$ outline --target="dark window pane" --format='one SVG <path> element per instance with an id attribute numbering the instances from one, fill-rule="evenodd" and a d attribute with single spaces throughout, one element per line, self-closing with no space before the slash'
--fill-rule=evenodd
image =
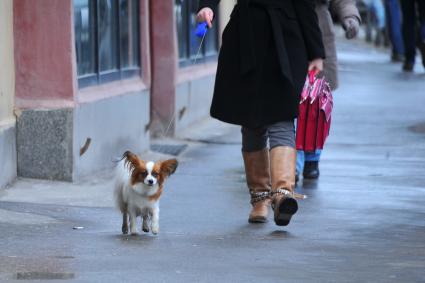
<path id="1" fill-rule="evenodd" d="M 95 50 L 96 46 L 95 41 L 95 27 L 94 0 L 74 0 L 74 20 L 75 40 L 77 63 L 77 68 L 78 76 L 82 76 L 96 73 L 96 54 Z"/>
<path id="2" fill-rule="evenodd" d="M 118 69 L 117 37 L 117 33 L 118 25 L 117 16 L 116 1 L 112 0 L 98 0 L 98 18 L 99 58 L 99 68 L 100 72 L 109 71 L 113 70 Z"/>
<path id="3" fill-rule="evenodd" d="M 73 0 L 75 25 L 75 42 L 77 58 L 77 65 L 79 80 L 79 86 L 82 87 L 140 75 L 140 23 L 139 19 L 140 13 L 140 0 Z"/>
<path id="4" fill-rule="evenodd" d="M 188 1 L 190 0 L 176 0 L 175 3 L 175 12 L 177 32 L 178 45 L 179 49 L 179 59 L 183 59 L 187 58 L 188 54 L 187 37 L 188 32 L 187 29 L 187 9 Z"/>
<path id="5" fill-rule="evenodd" d="M 218 46 L 218 27 L 217 14 L 212 29 L 208 30 L 207 34 L 204 39 L 201 46 L 202 39 L 195 35 L 195 31 L 197 26 L 196 17 L 199 0 L 175 0 L 175 10 L 179 55 L 180 66 L 185 66 L 193 64 L 195 57 L 197 57 L 197 62 L 205 62 L 207 56 L 208 57 L 212 58 L 217 54 Z"/>
<path id="6" fill-rule="evenodd" d="M 139 20 L 138 22 L 139 9 L 138 0 L 119 0 L 120 22 L 120 38 L 121 68 L 130 68 L 139 66 L 140 49 L 139 45 Z"/>
<path id="7" fill-rule="evenodd" d="M 190 1 L 189 9 L 190 13 L 188 16 L 188 27 L 190 31 L 189 35 L 190 55 L 192 58 L 196 55 L 200 45 L 201 41 L 199 37 L 195 35 L 195 30 L 197 25 L 196 18 L 196 14 L 198 5 L 198 1 Z M 199 55 L 202 56 L 202 54 Z"/>
<path id="8" fill-rule="evenodd" d="M 132 34 L 130 42 L 133 47 L 129 57 L 132 58 L 131 66 L 140 66 L 140 24 L 139 19 L 140 11 L 139 0 L 131 0 L 132 5 L 130 11 L 131 11 L 132 19 L 131 23 L 132 29 Z"/>

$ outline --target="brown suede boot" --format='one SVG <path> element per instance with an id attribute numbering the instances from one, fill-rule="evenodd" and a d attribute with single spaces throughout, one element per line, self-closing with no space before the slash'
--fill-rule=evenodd
<path id="1" fill-rule="evenodd" d="M 269 153 L 267 149 L 253 152 L 243 152 L 247 185 L 250 191 L 252 208 L 248 221 L 251 223 L 263 223 L 267 222 L 268 209 L 270 205 L 270 170 Z"/>
<path id="2" fill-rule="evenodd" d="M 298 205 L 295 198 L 305 198 L 305 196 L 294 193 L 295 181 L 296 151 L 294 148 L 286 146 L 279 146 L 273 148 L 270 152 L 271 173 L 272 189 L 272 207 L 274 211 L 274 220 L 276 225 L 283 226 L 288 225 L 292 216 L 298 211 Z"/>

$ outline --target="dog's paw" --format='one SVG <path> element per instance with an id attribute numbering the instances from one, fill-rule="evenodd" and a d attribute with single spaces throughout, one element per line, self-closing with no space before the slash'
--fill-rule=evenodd
<path id="1" fill-rule="evenodd" d="M 153 234 L 155 235 L 158 234 L 159 230 L 159 226 L 152 226 L 152 230 L 151 228 Z"/>
<path id="2" fill-rule="evenodd" d="M 128 226 L 124 225 L 122 227 L 122 233 L 126 235 L 127 233 L 128 235 Z"/>
<path id="3" fill-rule="evenodd" d="M 150 226 L 147 220 L 144 220 L 142 226 L 142 230 L 146 233 L 148 233 L 150 230 L 149 226 Z"/>

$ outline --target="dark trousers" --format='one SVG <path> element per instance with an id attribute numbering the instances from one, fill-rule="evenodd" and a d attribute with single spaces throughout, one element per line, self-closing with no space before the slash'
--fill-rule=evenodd
<path id="1" fill-rule="evenodd" d="M 269 145 L 269 149 L 272 149 L 277 146 L 289 146 L 295 148 L 295 134 L 294 121 L 293 120 L 289 121 L 284 121 L 275 123 L 271 125 L 255 129 L 245 128 L 247 127 L 242 127 L 242 152 L 252 152 L 261 150 L 265 148 Z"/>
<path id="2" fill-rule="evenodd" d="M 405 58 L 406 62 L 415 62 L 416 46 L 416 35 L 419 34 L 421 38 L 419 39 L 423 41 L 425 40 L 425 0 L 400 0 L 403 18 L 402 30 L 403 34 L 403 38 L 405 50 Z M 418 15 L 419 17 L 419 23 L 420 27 L 418 31 Z"/>

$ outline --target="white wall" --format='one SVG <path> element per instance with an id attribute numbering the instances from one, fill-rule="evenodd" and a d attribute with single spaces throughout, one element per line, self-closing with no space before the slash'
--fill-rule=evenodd
<path id="1" fill-rule="evenodd" d="M 221 30 L 220 34 L 221 34 L 230 18 L 230 15 L 233 9 L 233 8 L 237 1 L 235 0 L 228 0 L 224 1 L 221 1 L 220 4 L 219 10 L 220 16 L 219 20 L 220 32 Z M 220 40 L 221 42 L 221 38 L 220 36 Z"/>
<path id="2" fill-rule="evenodd" d="M 15 119 L 13 111 L 14 106 L 15 86 L 14 63 L 13 40 L 13 0 L 0 0 L 0 189 L 6 187 L 15 180 L 17 174 L 16 151 L 16 142 Z"/>
<path id="3" fill-rule="evenodd" d="M 15 81 L 14 69 L 13 44 L 13 0 L 0 0 L 0 77 L 0 128 L 14 125 L 15 119 L 13 114 Z"/>

